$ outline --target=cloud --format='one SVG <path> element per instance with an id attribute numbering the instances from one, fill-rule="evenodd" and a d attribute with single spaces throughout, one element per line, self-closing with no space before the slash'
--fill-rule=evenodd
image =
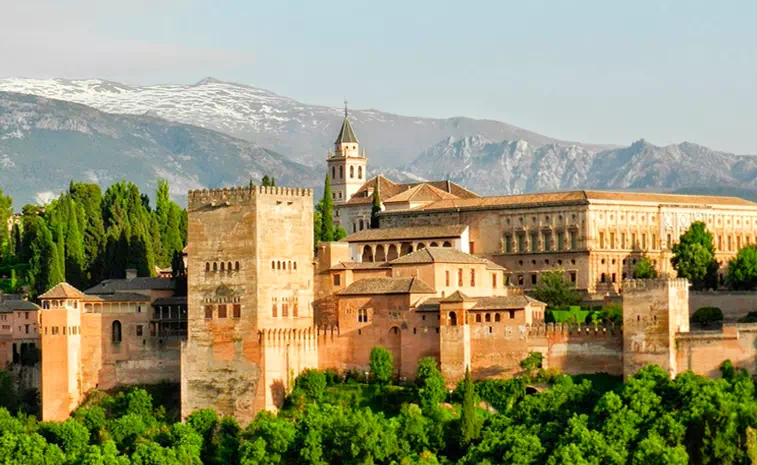
<path id="1" fill-rule="evenodd" d="M 49 0 L 0 0 L 0 76 L 106 78 L 115 79 L 137 84 L 147 78 L 163 79 L 190 75 L 194 77 L 208 75 L 235 67 L 249 59 L 248 55 L 239 52 L 208 47 L 196 47 L 154 39 L 156 30 L 148 30 L 142 19 L 164 17 L 169 22 L 172 12 L 181 11 L 191 0 L 180 3 L 176 1 L 95 2 L 87 0 L 71 0 L 64 2 Z"/>

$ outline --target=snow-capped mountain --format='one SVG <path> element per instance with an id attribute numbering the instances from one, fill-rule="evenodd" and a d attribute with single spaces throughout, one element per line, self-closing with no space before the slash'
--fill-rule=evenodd
<path id="1" fill-rule="evenodd" d="M 174 197 L 181 201 L 188 189 L 246 185 L 252 179 L 258 182 L 263 175 L 274 176 L 278 184 L 321 188 L 323 181 L 322 174 L 268 149 L 262 148 L 249 141 L 239 139 L 214 131 L 143 115 L 116 115 L 99 111 L 83 105 L 24 94 L 0 92 L 0 189 L 14 197 L 14 206 L 18 209 L 26 203 L 43 202 L 66 188 L 71 180 L 96 182 L 105 187 L 123 179 L 135 182 L 145 192 L 152 194 L 160 177 L 168 180 Z"/>
<path id="2" fill-rule="evenodd" d="M 110 113 L 157 116 L 168 120 L 216 130 L 238 138 L 246 139 L 285 155 L 296 161 L 320 167 L 338 132 L 343 116 L 343 108 L 305 104 L 263 89 L 207 78 L 193 85 L 168 85 L 130 86 L 115 82 L 96 79 L 89 80 L 5 78 L 0 80 L 0 91 L 26 93 L 83 104 Z M 374 110 L 350 109 L 350 116 L 363 147 L 367 149 L 372 165 L 394 167 L 406 164 L 417 154 L 446 137 L 464 137 L 479 134 L 493 140 L 507 139 L 511 140 L 522 139 L 532 144 L 541 145 L 558 141 L 502 122 L 457 117 L 445 119 L 407 117 Z"/>
<path id="3" fill-rule="evenodd" d="M 659 191 L 695 186 L 700 187 L 730 186 L 735 187 L 757 187 L 757 158 L 715 151 L 689 142 L 662 147 L 640 140 L 628 147 L 597 151 L 589 147 L 573 144 L 551 144 L 536 146 L 523 140 L 509 141 L 493 141 L 481 136 L 462 138 L 449 137 L 423 152 L 402 170 L 410 174 L 427 179 L 451 179 L 481 194 L 496 195 L 582 188 L 611 189 L 653 189 Z"/>

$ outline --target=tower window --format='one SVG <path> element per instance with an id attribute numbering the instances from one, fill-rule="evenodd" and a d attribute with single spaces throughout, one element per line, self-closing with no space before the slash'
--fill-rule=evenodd
<path id="1" fill-rule="evenodd" d="M 350 166 L 350 177 L 351 179 L 354 178 L 354 166 Z"/>
<path id="2" fill-rule="evenodd" d="M 115 343 L 120 343 L 122 340 L 122 326 L 120 321 L 119 320 L 115 320 L 112 324 L 112 342 Z"/>
<path id="3" fill-rule="evenodd" d="M 339 175 L 340 179 L 343 179 L 344 177 L 344 171 L 343 166 L 340 166 L 339 169 Z"/>
<path id="4" fill-rule="evenodd" d="M 358 167 L 358 179 L 362 179 L 362 167 Z"/>

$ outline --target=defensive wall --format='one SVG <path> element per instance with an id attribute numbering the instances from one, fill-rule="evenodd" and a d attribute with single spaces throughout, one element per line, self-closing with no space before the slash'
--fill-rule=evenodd
<path id="1" fill-rule="evenodd" d="M 698 309 L 704 307 L 717 307 L 721 309 L 723 313 L 725 321 L 730 322 L 734 322 L 751 312 L 757 312 L 757 292 L 741 291 L 691 291 L 689 298 L 689 312 L 691 316 Z"/>

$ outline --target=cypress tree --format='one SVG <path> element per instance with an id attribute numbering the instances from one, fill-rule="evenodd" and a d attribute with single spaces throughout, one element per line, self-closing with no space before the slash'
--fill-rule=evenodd
<path id="1" fill-rule="evenodd" d="M 69 197 L 69 203 L 68 234 L 66 238 L 66 244 L 65 251 L 66 255 L 65 260 L 66 280 L 73 285 L 81 288 L 84 284 L 84 259 L 83 240 L 79 230 L 78 207 Z"/>
<path id="2" fill-rule="evenodd" d="M 165 237 L 163 241 L 163 245 L 166 254 L 170 254 L 171 259 L 173 259 L 174 255 L 181 252 L 183 248 L 183 243 L 180 230 L 182 211 L 180 207 L 172 201 L 169 207 L 168 220 Z"/>
<path id="3" fill-rule="evenodd" d="M 166 232 L 168 225 L 168 219 L 171 203 L 168 183 L 161 178 L 158 182 L 158 187 L 156 193 L 156 202 L 155 215 L 157 219 L 160 244 L 161 250 L 155 250 L 159 266 L 164 267 L 168 266 L 172 257 L 172 253 L 167 246 L 166 241 Z"/>
<path id="4" fill-rule="evenodd" d="M 45 292 L 53 286 L 51 276 L 56 265 L 57 261 L 57 250 L 50 231 L 41 217 L 34 215 L 24 219 L 25 229 L 25 238 L 28 242 L 28 254 L 29 270 L 27 278 L 32 296 L 35 297 Z"/>
<path id="5" fill-rule="evenodd" d="M 66 277 L 65 266 L 66 257 L 65 252 L 65 237 L 63 233 L 63 224 L 58 222 L 56 230 L 56 238 L 55 243 L 56 247 L 55 256 L 55 266 L 51 275 L 52 286 L 61 282 L 65 281 Z"/>
<path id="6" fill-rule="evenodd" d="M 463 400 L 461 416 L 461 441 L 463 446 L 469 446 L 477 437 L 477 425 L 474 387 L 472 381 L 469 367 L 466 367 L 465 377 L 463 387 Z"/>
<path id="7" fill-rule="evenodd" d="M 321 219 L 322 223 L 321 232 L 321 241 L 329 242 L 334 240 L 334 228 L 332 215 L 333 213 L 333 202 L 330 183 L 330 177 L 326 175 L 325 180 L 323 197 L 321 201 Z"/>
<path id="8" fill-rule="evenodd" d="M 188 226 L 188 213 L 186 209 L 181 209 L 180 216 L 179 230 L 182 243 L 182 250 L 187 245 L 188 241 L 187 234 L 188 234 L 187 230 Z"/>
<path id="9" fill-rule="evenodd" d="M 370 226 L 373 230 L 379 228 L 379 219 L 378 215 L 381 211 L 381 203 L 379 185 L 380 187 L 379 179 L 377 176 L 376 181 L 376 185 L 373 194 L 373 201 L 371 213 Z"/>
<path id="10" fill-rule="evenodd" d="M 322 235 L 322 215 L 319 209 L 320 208 L 316 208 L 313 219 L 314 231 L 314 247 L 321 241 Z"/>
<path id="11" fill-rule="evenodd" d="M 8 229 L 8 222 L 12 214 L 12 197 L 4 195 L 2 190 L 0 188 L 0 254 L 2 254 L 2 259 L 6 260 L 10 258 L 10 251 L 12 250 L 11 239 Z"/>

